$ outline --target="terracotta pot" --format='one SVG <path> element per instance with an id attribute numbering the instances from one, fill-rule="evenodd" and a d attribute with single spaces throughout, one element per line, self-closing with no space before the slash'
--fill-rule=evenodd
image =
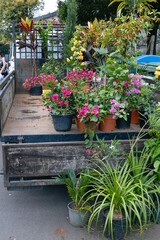
<path id="1" fill-rule="evenodd" d="M 139 114 L 138 110 L 133 110 L 131 113 L 131 124 L 139 124 Z"/>
<path id="2" fill-rule="evenodd" d="M 95 122 L 90 122 L 89 124 L 85 125 L 85 123 L 80 121 L 80 119 L 77 115 L 76 117 L 76 122 L 77 128 L 78 128 L 80 132 L 84 132 L 84 129 L 87 128 L 86 132 L 84 133 L 89 133 L 90 130 L 94 130 L 95 133 L 97 129 L 97 123 Z"/>
<path id="3" fill-rule="evenodd" d="M 101 131 L 105 131 L 103 132 L 108 131 L 114 131 L 116 126 L 116 121 L 113 117 L 112 115 L 109 115 L 105 117 L 103 122 L 102 120 L 99 124 L 99 130 Z"/>
<path id="4" fill-rule="evenodd" d="M 81 133 L 82 132 L 83 132 L 85 126 L 84 122 L 81 122 L 79 117 L 77 115 L 76 118 L 76 123 L 77 127 Z"/>

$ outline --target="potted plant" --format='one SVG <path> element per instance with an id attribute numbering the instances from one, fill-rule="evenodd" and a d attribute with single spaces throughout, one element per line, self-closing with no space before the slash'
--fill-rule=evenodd
<path id="1" fill-rule="evenodd" d="M 70 131 L 72 124 L 72 120 L 75 113 L 74 99 L 73 97 L 72 90 L 69 89 L 65 81 L 61 80 L 62 81 L 58 81 L 54 79 L 52 81 L 48 83 L 48 87 L 50 84 L 51 86 L 50 92 L 43 96 L 44 105 L 49 109 L 53 121 L 54 127 L 56 131 Z"/>
<path id="2" fill-rule="evenodd" d="M 88 187 L 89 180 L 88 176 L 83 175 L 83 171 L 78 174 L 77 174 L 72 170 L 68 170 L 68 172 L 67 176 L 62 176 L 66 185 L 69 196 L 70 197 L 72 201 L 68 204 L 69 216 L 69 220 L 72 225 L 77 227 L 81 227 L 87 224 L 89 216 L 90 210 L 90 205 L 87 203 L 84 204 L 84 201 L 82 201 L 82 197 L 86 191 Z"/>
<path id="3" fill-rule="evenodd" d="M 110 101 L 114 96 L 114 91 L 113 93 L 112 88 L 106 86 L 106 84 L 103 84 L 99 85 L 97 93 L 98 94 L 97 99 L 98 97 L 99 111 L 99 122 L 98 129 L 101 131 L 114 131 L 116 126 L 116 117 L 110 112 L 112 105 Z"/>
<path id="4" fill-rule="evenodd" d="M 92 165 L 90 169 L 86 174 L 90 179 L 89 190 L 83 195 L 87 202 L 92 200 L 91 211 L 92 209 L 91 215 L 88 222 L 88 230 L 90 231 L 93 222 L 96 221 L 97 224 L 103 214 L 104 218 L 103 235 L 111 239 L 118 240 L 123 239 L 129 230 L 131 230 L 135 222 L 134 220 L 136 219 L 140 227 L 140 234 L 143 230 L 143 225 L 145 225 L 147 221 L 148 210 L 151 215 L 152 211 L 152 207 L 154 206 L 152 196 L 154 193 L 156 197 L 156 191 L 153 186 L 154 181 L 154 177 L 151 177 L 148 173 L 145 179 L 146 168 L 142 168 L 136 174 L 136 170 L 139 166 L 136 160 L 134 167 L 130 165 L 130 161 L 124 161 L 124 163 L 114 163 L 107 158 L 104 157 L 99 159 L 92 159 Z M 138 178 L 141 181 L 137 182 Z M 134 174 L 132 173 L 134 168 Z M 144 172 L 139 172 L 142 170 Z M 145 180 L 143 183 L 143 178 Z"/>
<path id="5" fill-rule="evenodd" d="M 28 90 L 29 90 L 30 95 L 36 95 L 34 96 L 41 95 L 42 93 L 42 86 L 40 77 L 36 76 L 35 77 L 27 78 L 25 80 L 23 84 L 23 87 L 27 89 Z"/>

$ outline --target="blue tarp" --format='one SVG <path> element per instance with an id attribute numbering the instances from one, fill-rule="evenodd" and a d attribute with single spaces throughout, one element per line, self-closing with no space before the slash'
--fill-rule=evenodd
<path id="1" fill-rule="evenodd" d="M 149 62 L 151 63 L 154 62 L 159 63 L 160 66 L 160 56 L 156 55 L 141 55 L 137 57 L 137 63 L 144 63 L 147 62 L 145 63 Z"/>

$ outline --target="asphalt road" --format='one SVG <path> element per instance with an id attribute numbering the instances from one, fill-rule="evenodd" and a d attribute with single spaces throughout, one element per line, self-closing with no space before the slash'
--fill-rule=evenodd
<path id="1" fill-rule="evenodd" d="M 8 191 L 3 185 L 3 174 L 0 175 L 0 240 L 102 240 L 100 231 L 93 231 L 89 235 L 86 228 L 78 228 L 71 226 L 68 220 L 68 213 L 67 204 L 70 200 L 68 196 L 67 192 L 64 186 L 56 186 L 46 187 L 39 190 L 30 190 Z M 152 225 L 147 227 L 144 232 L 143 240 L 160 240 L 160 225 Z M 126 240 L 138 240 L 140 239 L 138 231 L 134 230 L 133 233 L 127 236 Z M 0 171 L 2 168 L 2 162 L 1 149 L 0 152 Z"/>

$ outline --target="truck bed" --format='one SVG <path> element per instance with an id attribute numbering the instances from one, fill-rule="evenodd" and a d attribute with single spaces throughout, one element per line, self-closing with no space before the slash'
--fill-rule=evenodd
<path id="1" fill-rule="evenodd" d="M 86 148 L 84 142 L 84 134 L 79 132 L 79 131 L 74 123 L 70 132 L 56 132 L 53 126 L 51 117 L 48 111 L 44 106 L 41 96 L 31 96 L 28 94 L 15 94 L 14 100 L 7 119 L 5 123 L 1 138 L 2 144 L 3 160 L 4 182 L 4 186 L 8 189 L 22 188 L 49 185 L 60 184 L 61 182 L 57 176 L 61 174 L 66 174 L 67 170 L 71 169 L 78 172 L 89 164 L 86 153 Z M 136 125 L 131 125 L 131 128 L 122 130 L 118 129 L 112 132 L 97 132 L 98 137 L 109 142 L 115 138 L 119 139 L 122 144 L 122 148 L 129 148 L 129 139 L 135 138 L 135 137 L 139 132 L 140 128 Z"/>
<path id="2" fill-rule="evenodd" d="M 54 128 L 50 114 L 46 107 L 45 108 L 43 104 L 42 97 L 40 96 L 32 96 L 28 94 L 15 94 L 14 100 L 10 111 L 6 122 L 3 129 L 2 136 L 21 135 L 32 135 L 61 134 L 59 135 L 68 134 L 80 134 L 82 135 L 77 128 L 75 122 L 72 126 L 71 131 L 65 132 L 57 132 Z M 136 125 L 132 124 L 130 129 L 117 129 L 116 128 L 114 132 L 111 133 L 126 132 L 138 132 L 140 129 L 138 125 Z"/>

